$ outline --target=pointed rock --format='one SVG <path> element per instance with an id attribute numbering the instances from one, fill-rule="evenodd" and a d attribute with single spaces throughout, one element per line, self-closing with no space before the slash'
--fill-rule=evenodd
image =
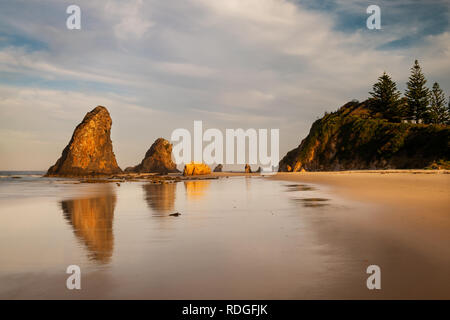
<path id="1" fill-rule="evenodd" d="M 166 174 L 170 172 L 179 172 L 176 167 L 176 165 L 172 159 L 172 144 L 167 140 L 162 138 L 158 138 L 151 146 L 149 150 L 146 153 L 144 158 L 140 164 L 134 167 L 127 168 L 125 172 L 148 173 L 161 173 Z"/>
<path id="2" fill-rule="evenodd" d="M 108 110 L 102 106 L 98 106 L 91 111 L 87 113 L 83 120 L 76 128 L 69 143 L 63 151 L 61 156 L 54 165 L 48 169 L 47 176 L 80 176 L 103 175 L 114 174 L 122 172 L 117 163 L 113 150 L 112 142 L 110 136 L 112 121 Z"/>
<path id="3" fill-rule="evenodd" d="M 252 173 L 252 172 L 251 168 L 249 164 L 245 164 L 245 173 Z"/>
<path id="4" fill-rule="evenodd" d="M 214 172 L 222 172 L 223 168 L 223 165 L 221 164 L 219 164 L 215 167 Z"/>

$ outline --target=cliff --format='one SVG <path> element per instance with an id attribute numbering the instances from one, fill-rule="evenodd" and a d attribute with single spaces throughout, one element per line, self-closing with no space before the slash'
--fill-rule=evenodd
<path id="1" fill-rule="evenodd" d="M 435 163 L 447 166 L 450 159 L 450 126 L 406 123 L 393 123 L 383 119 L 373 118 L 367 106 L 368 100 L 361 103 L 353 101 L 344 105 L 337 111 L 330 114 L 325 114 L 324 117 L 314 122 L 307 137 L 301 143 L 298 147 L 288 152 L 279 164 L 279 171 L 325 171 L 371 169 L 404 169 L 423 168 L 432 166 L 441 167 Z"/>

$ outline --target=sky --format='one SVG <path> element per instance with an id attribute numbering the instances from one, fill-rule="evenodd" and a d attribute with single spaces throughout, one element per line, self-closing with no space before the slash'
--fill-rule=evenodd
<path id="1" fill-rule="evenodd" d="M 312 123 L 326 112 L 334 111 L 352 99 L 364 100 L 379 76 L 385 71 L 389 73 L 403 93 L 412 63 L 418 58 L 430 86 L 437 80 L 448 97 L 450 93 L 450 0 L 400 0 L 378 1 L 344 0 L 225 0 L 146 1 L 136 0 L 122 1 L 0 0 L 0 170 L 46 170 L 55 162 L 70 139 L 74 129 L 88 111 L 99 105 L 107 106 L 112 118 L 112 140 L 119 165 L 123 168 L 139 163 L 150 146 L 159 136 L 169 139 L 173 130 L 183 127 L 193 132 L 193 120 L 202 120 L 204 128 L 280 129 L 280 156 L 299 145 L 308 133 Z M 73 3 L 81 7 L 81 30 L 69 30 L 66 26 L 66 8 Z M 367 6 L 376 4 L 381 8 L 381 30 L 370 30 L 366 28 Z"/>

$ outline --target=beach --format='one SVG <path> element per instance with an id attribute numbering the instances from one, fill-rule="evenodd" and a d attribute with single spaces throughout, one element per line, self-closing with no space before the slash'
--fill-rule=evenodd
<path id="1" fill-rule="evenodd" d="M 353 172 L 281 173 L 271 176 L 233 172 L 224 172 L 182 180 L 132 176 L 129 180 L 114 178 L 108 183 L 92 183 L 78 179 L 40 177 L 35 173 L 11 173 L 0 178 L 0 255 L 3 259 L 0 265 L 0 299 L 303 299 L 450 299 L 450 220 L 448 206 L 448 174 L 443 172 L 406 172 L 378 171 L 374 172 Z M 79 265 L 82 273 L 82 289 L 71 291 L 65 287 L 68 265 Z M 369 290 L 366 285 L 369 265 L 378 265 L 381 271 L 381 290 Z"/>
<path id="2" fill-rule="evenodd" d="M 375 170 L 373 171 L 367 170 L 355 171 L 319 172 L 285 173 L 277 173 L 273 178 L 289 181 L 298 181 L 308 183 L 314 183 L 326 185 L 332 187 L 335 192 L 342 196 L 362 201 L 366 201 L 378 204 L 386 205 L 393 208 L 410 210 L 425 213 L 433 212 L 433 217 L 443 216 L 449 218 L 450 206 L 450 171 L 446 170 Z"/>
<path id="3" fill-rule="evenodd" d="M 299 183 L 312 183 L 328 188 L 330 192 L 346 199 L 372 205 L 372 210 L 360 211 L 356 214 L 349 212 L 341 212 L 335 216 L 336 227 L 341 228 L 341 231 L 351 233 L 356 231 L 360 238 L 349 238 L 345 245 L 362 254 L 366 251 L 374 253 L 370 261 L 383 260 L 382 256 L 387 255 L 392 259 L 384 261 L 385 265 L 383 269 L 388 272 L 387 284 L 396 287 L 400 295 L 389 295 L 388 298 L 418 298 L 425 299 L 450 297 L 450 277 L 448 271 L 450 267 L 450 176 L 448 170 L 386 170 L 366 171 L 279 173 L 271 178 Z M 378 246 L 380 250 L 373 250 Z"/>

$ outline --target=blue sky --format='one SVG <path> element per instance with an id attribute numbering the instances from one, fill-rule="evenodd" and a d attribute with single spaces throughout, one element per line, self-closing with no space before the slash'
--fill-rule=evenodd
<path id="1" fill-rule="evenodd" d="M 280 155 L 297 146 L 309 131 L 311 123 L 326 111 L 333 111 L 351 99 L 365 99 L 377 77 L 386 70 L 403 90 L 413 61 L 419 59 L 430 85 L 437 80 L 446 93 L 450 94 L 450 61 L 449 2 L 405 0 L 389 1 L 325 0 L 275 0 L 97 1 L 0 1 L 0 169 L 46 169 L 54 163 L 69 140 L 74 128 L 88 111 L 98 105 L 105 105 L 109 109 L 113 119 L 112 135 L 115 153 L 122 168 L 139 162 L 153 141 L 160 136 L 167 138 L 176 127 L 192 130 L 194 120 L 202 120 L 205 128 L 280 128 Z M 67 30 L 66 25 L 66 7 L 71 4 L 80 5 L 82 30 Z M 371 3 L 381 7 L 381 30 L 366 30 L 366 8 Z"/>
<path id="2" fill-rule="evenodd" d="M 413 36 L 418 41 L 429 35 L 436 35 L 445 32 L 449 27 L 449 21 L 448 17 L 449 5 L 449 1 L 433 0 L 426 1 L 420 0 L 386 0 L 382 1 L 378 0 L 373 1 L 331 0 L 293 0 L 293 3 L 304 6 L 309 9 L 325 12 L 330 12 L 334 17 L 336 28 L 342 31 L 351 33 L 359 29 L 364 32 L 366 26 L 361 23 L 361 16 L 369 4 L 377 5 L 381 8 L 383 21 L 383 28 L 394 32 L 398 29 L 402 29 L 407 28 L 414 31 L 404 35 L 409 38 Z"/>

